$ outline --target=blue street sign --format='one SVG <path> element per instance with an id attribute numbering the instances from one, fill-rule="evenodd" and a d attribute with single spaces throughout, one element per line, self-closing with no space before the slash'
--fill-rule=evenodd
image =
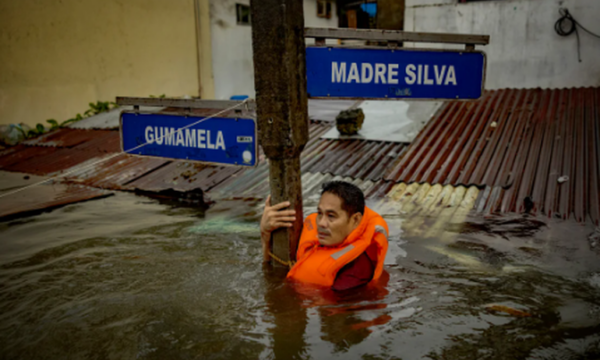
<path id="1" fill-rule="evenodd" d="M 340 48 L 324 47 L 306 47 L 307 89 L 310 98 L 383 98 L 448 99 L 477 99 L 482 95 L 486 60 L 484 52 L 474 51 L 418 50 L 396 49 Z"/>
<path id="2" fill-rule="evenodd" d="M 257 162 L 257 147 L 256 124 L 253 119 L 236 118 L 210 118 L 202 121 L 203 117 L 123 112 L 121 116 L 121 135 L 122 147 L 124 152 L 137 155 L 199 161 L 216 164 L 255 166 Z M 199 123 L 189 127 L 185 127 L 199 121 Z"/>

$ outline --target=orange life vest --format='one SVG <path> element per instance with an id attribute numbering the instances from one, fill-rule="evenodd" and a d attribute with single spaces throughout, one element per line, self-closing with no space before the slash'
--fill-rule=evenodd
<path id="1" fill-rule="evenodd" d="M 339 271 L 346 265 L 354 260 L 365 251 L 375 265 L 374 275 L 371 282 L 378 279 L 382 275 L 384 261 L 388 246 L 388 226 L 384 219 L 378 214 L 365 206 L 365 211 L 359 225 L 347 237 L 342 243 L 336 246 L 323 246 L 319 244 L 316 219 L 317 214 L 311 214 L 306 218 L 297 251 L 297 262 L 288 273 L 287 278 L 302 282 L 311 283 L 326 286 L 332 286 Z"/>

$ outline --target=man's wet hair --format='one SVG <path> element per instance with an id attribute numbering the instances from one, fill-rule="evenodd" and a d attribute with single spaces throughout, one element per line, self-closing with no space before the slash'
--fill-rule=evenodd
<path id="1" fill-rule="evenodd" d="M 348 213 L 348 217 L 358 212 L 364 215 L 365 203 L 363 192 L 356 186 L 350 183 L 339 181 L 330 181 L 322 185 L 322 191 L 321 195 L 328 193 L 334 194 L 340 198 L 342 202 L 342 209 Z"/>

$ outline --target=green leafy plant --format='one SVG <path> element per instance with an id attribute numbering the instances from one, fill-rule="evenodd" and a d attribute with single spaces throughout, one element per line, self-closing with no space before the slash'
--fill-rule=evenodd
<path id="1" fill-rule="evenodd" d="M 60 124 L 54 119 L 49 119 L 45 121 L 48 122 L 51 126 L 49 130 L 54 130 L 60 127 Z"/>
<path id="2" fill-rule="evenodd" d="M 104 102 L 98 101 L 94 104 L 95 103 L 89 103 L 90 110 L 89 108 L 84 114 L 87 117 L 91 116 L 96 115 L 103 112 L 107 112 L 117 106 L 117 104 L 113 102 Z"/>
<path id="3" fill-rule="evenodd" d="M 59 127 L 62 128 L 71 123 L 79 121 L 86 118 L 79 113 L 75 116 L 76 117 L 63 121 L 65 122 L 60 123 Z M 85 116 L 88 117 L 90 116 Z"/>
<path id="4" fill-rule="evenodd" d="M 49 119 L 45 121 L 50 125 L 47 129 L 43 124 L 39 123 L 32 129 L 26 132 L 21 127 L 17 126 L 16 127 L 23 135 L 25 139 L 36 137 L 48 131 L 50 131 L 65 127 L 67 125 L 101 113 L 110 111 L 111 110 L 118 106 L 115 102 L 107 102 L 98 101 L 95 103 L 89 103 L 89 109 L 85 111 L 83 115 L 79 113 L 74 117 L 61 122 L 54 119 Z"/>

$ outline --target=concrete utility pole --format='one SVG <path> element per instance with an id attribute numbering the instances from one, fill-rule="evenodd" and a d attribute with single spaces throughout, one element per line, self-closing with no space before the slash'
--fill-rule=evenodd
<path id="1" fill-rule="evenodd" d="M 273 232 L 272 252 L 282 260 L 295 259 L 295 253 L 303 222 L 300 154 L 308 140 L 308 126 L 304 31 L 303 0 L 251 0 L 251 6 L 253 51 L 259 138 L 259 142 L 270 162 L 270 184 L 272 205 L 286 200 L 291 202 L 290 208 L 296 210 L 297 214 L 293 227 Z"/>

